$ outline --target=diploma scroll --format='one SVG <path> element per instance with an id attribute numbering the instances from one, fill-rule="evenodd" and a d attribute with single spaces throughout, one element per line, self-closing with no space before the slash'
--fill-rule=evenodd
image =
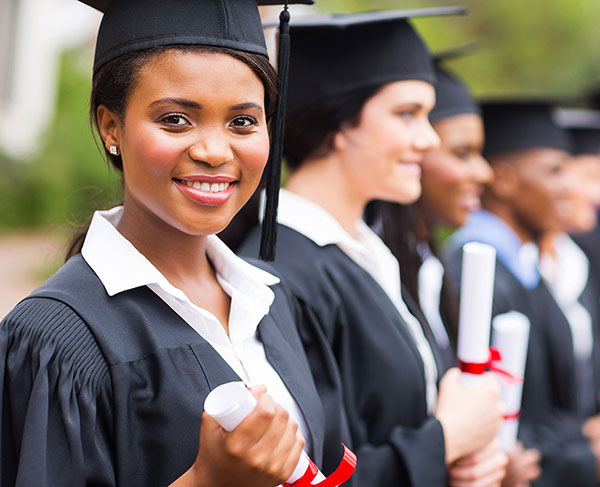
<path id="1" fill-rule="evenodd" d="M 481 379 L 480 375 L 486 367 L 476 367 L 479 365 L 488 363 L 490 359 L 490 330 L 495 272 L 496 252 L 492 246 L 477 242 L 469 242 L 463 246 L 463 253 L 461 287 L 459 325 L 457 349 L 457 356 L 461 366 L 463 383 L 467 386 L 475 386 L 480 383 Z"/>
<path id="2" fill-rule="evenodd" d="M 211 416 L 227 431 L 233 431 L 256 407 L 257 401 L 248 390 L 243 382 L 231 382 L 219 386 L 210 392 L 205 401 L 204 407 L 206 412 Z M 291 487 L 300 487 L 312 485 L 320 485 L 324 487 L 334 487 L 346 481 L 352 474 L 356 465 L 356 456 L 345 447 L 345 453 L 341 465 L 333 474 L 326 478 L 320 471 L 305 452 L 303 451 L 298 463 L 292 474 L 285 485 Z M 338 484 L 336 479 L 340 480 Z"/>
<path id="3" fill-rule="evenodd" d="M 492 338 L 493 346 L 500 351 L 502 358 L 500 365 L 508 372 L 517 377 L 523 377 L 525 370 L 530 330 L 530 323 L 528 318 L 520 312 L 512 311 L 495 317 L 492 324 Z M 498 438 L 504 451 L 509 453 L 514 449 L 517 437 L 523 386 L 523 381 L 501 381 L 501 398 L 506 407 L 507 412 L 505 420 L 498 433 Z"/>

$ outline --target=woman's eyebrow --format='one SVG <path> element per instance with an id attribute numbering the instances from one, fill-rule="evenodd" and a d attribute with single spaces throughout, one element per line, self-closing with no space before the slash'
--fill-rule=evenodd
<path id="1" fill-rule="evenodd" d="M 232 111 L 242 110 L 249 109 L 258 109 L 262 111 L 263 107 L 253 102 L 246 102 L 248 103 L 243 103 L 232 106 L 229 110 Z"/>
<path id="2" fill-rule="evenodd" d="M 173 98 L 167 97 L 168 98 L 163 98 L 155 101 L 150 104 L 149 107 L 159 104 L 174 104 L 193 109 L 198 109 L 198 110 L 202 109 L 202 105 L 201 105 L 196 102 L 186 99 L 177 98 Z"/>
<path id="3" fill-rule="evenodd" d="M 411 102 L 407 102 L 405 103 L 398 103 L 395 107 L 396 110 L 402 109 L 403 110 L 411 109 L 414 110 L 418 110 L 422 109 L 424 105 L 420 103 Z"/>

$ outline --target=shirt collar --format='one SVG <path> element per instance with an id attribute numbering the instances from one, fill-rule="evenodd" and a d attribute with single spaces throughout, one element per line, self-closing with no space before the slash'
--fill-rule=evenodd
<path id="1" fill-rule="evenodd" d="M 342 242 L 350 242 L 354 241 L 351 235 L 346 232 L 336 219 L 320 206 L 285 189 L 281 189 L 280 194 L 278 212 L 278 222 L 281 224 L 297 231 L 310 239 L 320 246 L 340 244 Z M 357 230 L 361 223 L 359 220 Z"/>
<path id="2" fill-rule="evenodd" d="M 540 278 L 537 262 L 537 247 L 532 243 L 524 244 L 511 227 L 496 215 L 484 210 L 480 210 L 471 214 L 465 226 L 458 230 L 450 239 L 448 245 L 449 249 L 455 249 L 470 241 L 476 241 L 492 245 L 496 250 L 498 258 L 525 287 L 530 289 L 536 287 Z"/>
<path id="3" fill-rule="evenodd" d="M 139 287 L 156 284 L 169 290 L 172 286 L 158 269 L 115 228 L 122 214 L 122 206 L 118 206 L 110 210 L 95 212 L 82 248 L 82 256 L 101 281 L 110 296 Z M 258 293 L 273 292 L 264 287 L 277 284 L 280 280 L 275 276 L 253 266 L 235 255 L 217 236 L 212 235 L 208 237 L 206 251 L 219 277 L 235 287 L 243 289 L 254 288 Z"/>

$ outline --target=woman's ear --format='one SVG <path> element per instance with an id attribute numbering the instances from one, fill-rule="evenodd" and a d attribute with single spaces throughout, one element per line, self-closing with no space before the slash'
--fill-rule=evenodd
<path id="1" fill-rule="evenodd" d="M 334 151 L 343 151 L 348 147 L 348 142 L 346 134 L 344 130 L 337 130 L 333 135 L 333 142 L 332 147 Z"/>
<path id="2" fill-rule="evenodd" d="M 489 188 L 498 199 L 504 201 L 511 200 L 519 189 L 519 179 L 515 165 L 503 160 L 493 162 L 492 167 L 494 174 L 493 180 L 489 184 Z"/>
<path id="3" fill-rule="evenodd" d="M 113 153 L 115 146 L 120 152 L 121 132 L 121 125 L 119 119 L 116 114 L 103 105 L 100 105 L 97 110 L 96 114 L 97 118 L 99 132 L 106 150 Z"/>

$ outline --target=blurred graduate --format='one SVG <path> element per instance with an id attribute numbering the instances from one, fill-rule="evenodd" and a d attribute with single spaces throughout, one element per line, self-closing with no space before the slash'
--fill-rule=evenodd
<path id="1" fill-rule="evenodd" d="M 425 153 L 440 143 L 427 118 L 435 103 L 435 73 L 429 51 L 410 23 L 408 17 L 457 13 L 460 9 L 444 8 L 427 10 L 376 12 L 329 16 L 291 23 L 292 56 L 284 153 L 290 172 L 286 188 L 280 195 L 278 238 L 275 266 L 303 306 L 302 337 L 325 410 L 335 407 L 337 395 L 342 395 L 352 435 L 352 445 L 360 459 L 355 476 L 361 486 L 500 485 L 506 458 L 493 440 L 502 418 L 497 385 L 490 375 L 479 389 L 463 388 L 457 368 L 444 373 L 447 367 L 433 334 L 416 319 L 417 309 L 402 288 L 398 261 L 382 241 L 361 219 L 368 203 L 376 199 L 410 204 L 420 196 L 421 165 Z M 261 232 L 257 225 L 240 249 L 244 255 L 256 255 Z M 332 362 L 338 370 L 331 373 Z"/>
<path id="2" fill-rule="evenodd" d="M 440 146 L 429 150 L 425 155 L 422 165 L 422 192 L 418 201 L 412 205 L 378 202 L 373 208 L 370 216 L 375 227 L 400 264 L 403 289 L 419 307 L 424 325 L 430 327 L 438 347 L 444 354 L 450 365 L 457 363 L 455 355 L 458 327 L 458 291 L 445 272 L 444 263 L 435 234 L 437 229 L 458 229 L 467 222 L 469 214 L 481 208 L 481 198 L 486 184 L 491 182 L 494 173 L 481 154 L 484 142 L 484 130 L 479 106 L 464 83 L 444 66 L 445 62 L 473 49 L 472 44 L 436 55 L 436 104 L 429 117 L 441 141 Z M 540 456 L 536 449 L 526 450 L 519 444 L 510 454 L 503 486 L 519 486 L 536 478 L 540 474 L 539 462 Z"/>
<path id="3" fill-rule="evenodd" d="M 592 311 L 579 306 L 573 315 L 566 314 L 557 301 L 552 288 L 540 273 L 539 246 L 545 235 L 563 230 L 570 211 L 571 188 L 568 173 L 571 145 L 568 133 L 555 124 L 551 100 L 506 99 L 486 102 L 483 106 L 485 137 L 484 154 L 494 171 L 494 178 L 486 187 L 482 200 L 484 210 L 472 214 L 464 227 L 454 234 L 449 244 L 448 268 L 456 284 L 460 280 L 461 245 L 469 241 L 479 241 L 495 246 L 497 253 L 496 275 L 494 293 L 494 315 L 517 310 L 529 318 L 531 326 L 521 412 L 520 435 L 525 443 L 539 448 L 542 454 L 542 475 L 535 485 L 565 485 L 592 486 L 598 483 L 597 453 L 593 451 L 581 432 L 582 421 L 598 412 L 598 359 L 600 351 L 598 336 L 600 329 L 596 323 L 597 309 Z M 577 292 L 595 292 L 595 279 L 588 272 Z"/>

